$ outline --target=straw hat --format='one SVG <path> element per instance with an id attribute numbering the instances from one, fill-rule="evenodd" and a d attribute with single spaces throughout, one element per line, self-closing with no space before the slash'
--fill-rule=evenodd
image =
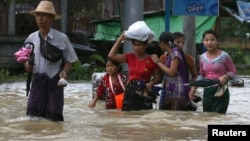
<path id="1" fill-rule="evenodd" d="M 51 14 L 55 16 L 55 20 L 60 19 L 61 17 L 60 15 L 56 14 L 54 7 L 52 2 L 47 0 L 42 0 L 39 4 L 36 9 L 29 12 L 30 14 L 35 16 L 37 12 L 42 13 Z"/>

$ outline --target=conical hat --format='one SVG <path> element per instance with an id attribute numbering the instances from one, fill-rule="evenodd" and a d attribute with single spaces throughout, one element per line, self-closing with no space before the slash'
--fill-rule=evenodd
<path id="1" fill-rule="evenodd" d="M 60 15 L 56 14 L 54 7 L 52 2 L 47 0 L 44 0 L 40 2 L 36 9 L 29 12 L 31 15 L 35 15 L 37 13 L 42 13 L 51 14 L 55 16 L 55 20 L 58 19 L 62 18 L 61 17 Z"/>

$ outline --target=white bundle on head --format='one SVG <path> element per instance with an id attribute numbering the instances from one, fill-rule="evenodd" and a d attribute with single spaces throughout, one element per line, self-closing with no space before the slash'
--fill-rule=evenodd
<path id="1" fill-rule="evenodd" d="M 154 39 L 155 33 L 148 27 L 144 21 L 138 21 L 129 26 L 128 30 L 124 32 L 124 34 L 125 38 L 129 40 L 131 39 L 140 40 L 138 41 L 143 41 L 143 42 L 147 40 L 147 43 L 151 43 Z"/>

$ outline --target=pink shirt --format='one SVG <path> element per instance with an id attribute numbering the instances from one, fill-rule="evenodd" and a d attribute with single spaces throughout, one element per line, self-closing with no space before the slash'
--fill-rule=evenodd
<path id="1" fill-rule="evenodd" d="M 221 76 L 226 74 L 228 75 L 230 79 L 234 79 L 237 74 L 237 71 L 229 54 L 223 51 L 221 51 L 220 55 L 216 57 L 212 58 L 208 58 L 206 52 L 201 55 L 200 58 L 200 76 L 198 77 L 202 77 L 206 79 L 217 79 Z"/>

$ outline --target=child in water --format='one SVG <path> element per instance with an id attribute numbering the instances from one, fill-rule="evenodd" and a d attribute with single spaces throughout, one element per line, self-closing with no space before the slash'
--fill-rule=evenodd
<path id="1" fill-rule="evenodd" d="M 93 99 L 89 104 L 88 106 L 93 109 L 96 105 L 97 100 L 103 97 L 103 96 L 106 97 L 105 106 L 106 109 L 117 109 L 115 97 L 115 95 L 117 95 L 125 92 L 125 86 L 127 79 L 125 75 L 121 74 L 121 70 L 122 70 L 120 63 L 119 63 L 108 58 L 106 62 L 106 73 L 100 82 L 97 89 L 96 94 Z"/>

